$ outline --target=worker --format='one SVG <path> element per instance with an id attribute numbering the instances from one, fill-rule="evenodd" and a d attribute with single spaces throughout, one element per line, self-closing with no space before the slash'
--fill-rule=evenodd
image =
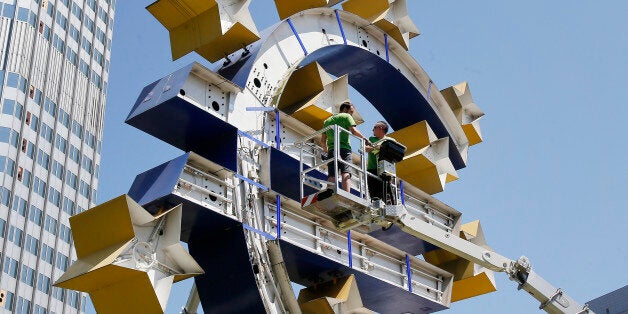
<path id="1" fill-rule="evenodd" d="M 394 197 L 392 194 L 391 181 L 390 183 L 391 178 L 382 178 L 378 176 L 378 171 L 377 169 L 379 160 L 378 157 L 381 144 L 382 143 L 387 140 L 396 141 L 393 138 L 386 136 L 388 132 L 389 128 L 388 124 L 384 121 L 379 121 L 374 125 L 373 132 L 373 136 L 368 139 L 374 144 L 370 147 L 366 147 L 366 151 L 368 152 L 367 169 L 369 173 L 374 175 L 374 177 L 369 175 L 367 178 L 367 182 L 371 199 L 378 198 L 383 200 L 387 203 L 389 202 L 394 202 Z"/>
<path id="2" fill-rule="evenodd" d="M 324 121 L 324 128 L 333 125 L 337 125 L 349 131 L 354 135 L 366 141 L 366 146 L 372 146 L 371 142 L 357 130 L 355 121 L 352 115 L 355 109 L 351 102 L 347 101 L 342 103 L 339 109 L 339 113 L 332 116 Z M 343 190 L 350 192 L 350 182 L 351 176 L 348 165 L 351 161 L 352 152 L 349 140 L 349 133 L 341 131 L 338 142 L 339 144 L 339 155 L 340 159 L 337 163 L 341 173 L 341 182 Z M 334 157 L 334 130 L 330 129 L 323 133 L 321 139 L 321 145 L 326 154 L 325 159 L 329 159 Z M 328 165 L 328 181 L 333 182 L 337 181 L 334 164 L 332 163 Z"/>

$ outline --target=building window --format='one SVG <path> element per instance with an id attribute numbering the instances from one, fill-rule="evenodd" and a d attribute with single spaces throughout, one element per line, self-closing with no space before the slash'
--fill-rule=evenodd
<path id="1" fill-rule="evenodd" d="M 21 281 L 32 287 L 33 286 L 34 278 L 34 270 L 26 265 L 22 265 L 21 276 L 20 281 Z"/>
<path id="2" fill-rule="evenodd" d="M 37 160 L 37 164 L 38 164 L 45 169 L 48 170 L 50 169 L 50 156 L 46 153 L 39 149 L 38 151 Z"/>
<path id="3" fill-rule="evenodd" d="M 69 170 L 67 170 L 66 173 L 66 185 L 67 185 L 73 189 L 75 190 L 77 189 L 78 179 L 76 175 Z"/>
<path id="4" fill-rule="evenodd" d="M 36 256 L 38 255 L 39 244 L 39 240 L 27 234 L 27 236 L 25 246 L 26 251 L 27 251 Z"/>
<path id="5" fill-rule="evenodd" d="M 64 302 L 65 289 L 55 287 L 52 288 L 52 293 L 53 297 L 60 301 Z"/>
<path id="6" fill-rule="evenodd" d="M 46 308 L 39 305 L 35 304 L 33 312 L 33 314 L 46 314 Z"/>
<path id="7" fill-rule="evenodd" d="M 17 247 L 22 247 L 23 233 L 24 232 L 20 229 L 11 225 L 9 229 L 9 231 L 8 240 L 14 243 Z"/>
<path id="8" fill-rule="evenodd" d="M 48 200 L 49 202 L 57 207 L 60 207 L 60 203 L 61 195 L 59 191 L 52 187 L 49 187 Z"/>
<path id="9" fill-rule="evenodd" d="M 74 120 L 72 120 L 72 133 L 76 135 L 79 139 L 82 139 L 83 137 L 83 127 L 81 124 Z"/>
<path id="10" fill-rule="evenodd" d="M 55 160 L 53 160 L 52 170 L 53 176 L 54 174 L 57 178 L 62 179 L 63 175 L 64 168 L 63 165 Z"/>
<path id="11" fill-rule="evenodd" d="M 80 156 L 80 151 L 75 146 L 71 145 L 70 146 L 70 159 L 79 164 Z"/>
<path id="12" fill-rule="evenodd" d="M 81 7 L 77 5 L 77 4 L 73 2 L 72 4 L 72 8 L 71 10 L 73 15 L 79 19 L 80 20 L 82 20 L 82 11 Z"/>
<path id="13" fill-rule="evenodd" d="M 89 184 L 82 180 L 80 180 L 79 193 L 84 196 L 84 197 L 89 199 L 90 191 L 90 186 Z"/>
<path id="14" fill-rule="evenodd" d="M 26 200 L 25 200 L 18 196 L 14 196 L 13 204 L 12 209 L 22 216 L 25 217 L 26 213 Z"/>
<path id="15" fill-rule="evenodd" d="M 60 109 L 59 112 L 59 117 L 58 121 L 67 128 L 69 127 L 69 114 L 62 109 Z"/>
<path id="16" fill-rule="evenodd" d="M 6 227 L 6 222 L 5 220 L 0 218 L 0 238 L 4 238 L 5 231 Z"/>
<path id="17" fill-rule="evenodd" d="M 35 223 L 36 225 L 41 226 L 43 213 L 42 210 L 41 210 L 33 205 L 31 205 L 29 213 L 29 220 Z"/>
<path id="18" fill-rule="evenodd" d="M 68 305 L 76 309 L 78 309 L 78 293 L 75 291 L 68 291 L 67 296 L 67 301 Z"/>
<path id="19" fill-rule="evenodd" d="M 71 240 L 71 233 L 70 228 L 66 226 L 63 224 L 61 224 L 60 227 L 59 237 L 65 242 L 69 244 Z"/>
<path id="20" fill-rule="evenodd" d="M 12 292 L 8 291 L 7 290 L 4 307 L 7 310 L 12 311 L 14 306 L 14 295 Z"/>
<path id="21" fill-rule="evenodd" d="M 67 140 L 59 134 L 56 134 L 55 143 L 55 147 L 60 151 L 65 154 L 66 153 L 67 145 Z"/>
<path id="22" fill-rule="evenodd" d="M 51 281 L 50 277 L 48 277 L 42 274 L 39 274 L 38 276 L 37 289 L 42 292 L 46 294 L 48 294 L 50 289 L 50 281 Z"/>
<path id="23" fill-rule="evenodd" d="M 42 245 L 41 255 L 41 259 L 46 262 L 50 264 L 52 264 L 52 262 L 54 254 L 54 249 L 49 246 L 45 244 Z"/>
<path id="24" fill-rule="evenodd" d="M 48 215 L 46 215 L 45 223 L 44 228 L 45 230 L 54 235 L 58 234 L 57 233 L 57 220 Z"/>
<path id="25" fill-rule="evenodd" d="M 73 201 L 68 198 L 64 196 L 63 199 L 63 211 L 69 215 L 72 216 L 74 213 L 74 209 L 75 205 Z"/>
<path id="26" fill-rule="evenodd" d="M 34 192 L 42 197 L 45 197 L 46 188 L 46 184 L 43 180 L 36 176 L 35 177 L 33 186 L 33 190 Z"/>
<path id="27" fill-rule="evenodd" d="M 68 262 L 68 257 L 61 253 L 57 252 L 57 257 L 55 267 L 63 271 L 66 271 Z"/>
<path id="28" fill-rule="evenodd" d="M 7 274 L 13 278 L 16 278 L 17 274 L 18 262 L 10 257 L 5 257 L 5 262 L 3 266 L 3 272 Z M 10 299 L 12 298 L 8 298 L 6 299 Z"/>
<path id="29" fill-rule="evenodd" d="M 18 298 L 17 306 L 15 310 L 15 314 L 29 314 L 30 312 L 31 301 L 25 299 L 21 297 Z"/>
<path id="30" fill-rule="evenodd" d="M 52 128 L 47 125 L 46 123 L 42 122 L 40 136 L 44 139 L 49 143 L 52 143 L 52 136 L 53 132 Z"/>
<path id="31" fill-rule="evenodd" d="M 44 107 L 45 111 L 49 113 L 52 117 L 55 117 L 56 115 L 56 111 L 57 107 L 56 103 L 51 100 L 47 97 L 45 99 L 45 103 Z"/>
<path id="32" fill-rule="evenodd" d="M 14 111 L 15 101 L 13 100 L 8 99 L 4 99 L 3 103 L 2 112 L 3 114 L 12 115 L 13 115 Z"/>

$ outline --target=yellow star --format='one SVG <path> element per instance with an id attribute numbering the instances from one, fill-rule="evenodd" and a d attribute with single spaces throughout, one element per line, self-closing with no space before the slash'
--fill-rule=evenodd
<path id="1" fill-rule="evenodd" d="M 70 222 L 78 260 L 55 282 L 55 286 L 89 293 L 96 309 L 100 313 L 163 313 L 169 296 L 172 283 L 203 273 L 203 271 L 180 243 L 180 236 L 182 209 L 181 204 L 154 217 L 126 195 L 123 195 L 70 218 Z"/>
<path id="2" fill-rule="evenodd" d="M 343 10 L 353 13 L 370 21 L 381 29 L 394 39 L 407 50 L 409 49 L 409 40 L 421 34 L 419 30 L 409 16 L 407 6 L 406 0 L 348 0 L 342 4 Z"/>
<path id="3" fill-rule="evenodd" d="M 169 31 L 173 58 L 175 60 L 191 52 L 195 51 L 208 60 L 214 62 L 258 40 L 260 37 L 249 10 L 250 0 L 159 0 L 148 6 L 147 10 Z"/>
<path id="4" fill-rule="evenodd" d="M 463 82 L 447 88 L 441 91 L 462 127 L 469 142 L 470 147 L 471 146 L 482 142 L 482 136 L 480 128 L 479 119 L 485 114 L 474 102 L 467 82 Z"/>

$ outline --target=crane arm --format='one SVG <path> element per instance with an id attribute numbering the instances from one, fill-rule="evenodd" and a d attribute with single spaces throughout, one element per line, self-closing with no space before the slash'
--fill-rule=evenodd
<path id="1" fill-rule="evenodd" d="M 409 213 L 403 205 L 388 205 L 383 216 L 383 221 L 395 223 L 405 232 L 442 248 L 463 258 L 490 270 L 507 274 L 509 279 L 518 283 L 518 289 L 526 291 L 541 303 L 539 308 L 549 313 L 572 314 L 594 314 L 587 305 L 583 307 L 560 289 L 553 286 L 532 270 L 529 260 L 524 255 L 515 261 L 505 257 L 487 248 L 472 243 L 443 230 L 427 222 L 421 217 Z"/>

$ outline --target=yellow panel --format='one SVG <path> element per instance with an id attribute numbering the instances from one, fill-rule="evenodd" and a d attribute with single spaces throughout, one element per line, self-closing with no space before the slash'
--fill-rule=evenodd
<path id="1" fill-rule="evenodd" d="M 108 313 L 116 314 L 121 313 L 158 313 L 162 314 L 164 312 L 157 297 L 147 274 L 143 272 L 136 271 L 126 278 L 126 280 L 117 282 L 109 286 L 106 286 L 102 289 L 91 291 L 90 296 L 96 310 L 99 314 Z"/>
<path id="2" fill-rule="evenodd" d="M 412 154 L 420 149 L 427 147 L 435 138 L 431 129 L 427 121 L 422 121 L 402 129 L 394 132 L 388 135 L 404 145 L 407 148 L 406 155 Z"/>
<path id="3" fill-rule="evenodd" d="M 293 117 L 302 122 L 310 127 L 315 130 L 319 130 L 323 128 L 324 120 L 331 116 L 331 113 L 315 105 L 310 105 L 306 107 L 299 110 L 292 114 L 292 118 Z"/>
<path id="4" fill-rule="evenodd" d="M 170 31 L 170 36 L 172 55 L 175 60 L 193 51 L 197 51 L 202 56 L 211 62 L 215 62 L 253 42 L 257 41 L 259 37 L 257 30 L 248 28 L 239 22 L 248 23 L 249 19 L 238 15 L 230 29 L 222 28 L 220 9 L 215 0 L 159 0 L 146 8 Z"/>
<path id="5" fill-rule="evenodd" d="M 312 300 L 324 297 L 329 297 L 341 300 L 342 301 L 347 301 L 351 289 L 357 288 L 354 275 L 349 276 L 320 284 L 319 284 L 314 287 L 305 288 L 300 291 L 298 298 L 299 303 L 303 303 Z"/>
<path id="6" fill-rule="evenodd" d="M 153 3 L 146 8 L 157 20 L 169 30 L 172 30 L 190 19 L 217 5 L 215 0 L 160 0 Z"/>
<path id="7" fill-rule="evenodd" d="M 479 234 L 481 226 L 480 225 L 480 220 L 475 220 L 477 221 L 470 222 L 462 225 L 461 227 L 461 231 L 465 232 L 475 237 Z"/>
<path id="8" fill-rule="evenodd" d="M 303 314 L 335 314 L 332 308 L 328 299 L 326 298 L 317 299 L 299 304 L 300 307 Z"/>
<path id="9" fill-rule="evenodd" d="M 218 6 L 216 6 L 189 20 L 170 31 L 170 36 L 172 55 L 175 60 L 195 50 L 199 47 L 212 43 L 217 38 L 223 35 L 221 26 L 219 10 Z"/>
<path id="10" fill-rule="evenodd" d="M 385 16 L 386 12 L 390 7 L 389 0 L 348 0 L 342 4 L 343 10 L 350 12 L 366 19 L 373 22 L 382 18 Z"/>
<path id="11" fill-rule="evenodd" d="M 313 97 L 322 92 L 324 87 L 323 76 L 327 74 L 317 62 L 315 62 L 294 71 L 289 78 L 284 88 L 278 104 L 278 109 L 283 110 L 307 98 Z"/>
<path id="12" fill-rule="evenodd" d="M 174 275 L 174 279 L 173 282 L 176 283 L 183 280 L 197 276 L 199 274 L 184 274 L 180 275 Z"/>
<path id="13" fill-rule="evenodd" d="M 289 17 L 294 14 L 307 9 L 319 7 L 323 7 L 328 5 L 328 1 L 324 0 L 275 0 L 275 2 L 280 19 L 285 19 Z"/>
<path id="14" fill-rule="evenodd" d="M 110 264 L 127 248 L 131 241 L 124 243 L 116 244 L 112 246 L 98 251 L 74 262 L 71 266 L 54 284 L 59 286 L 72 285 L 82 282 L 81 281 L 80 277 L 86 273 L 100 268 Z"/>
<path id="15" fill-rule="evenodd" d="M 451 182 L 459 179 L 460 178 L 456 176 L 448 173 L 446 174 L 446 178 L 445 182 L 448 183 L 450 183 Z"/>
<path id="16" fill-rule="evenodd" d="M 434 164 L 422 155 L 418 155 L 402 161 L 396 165 L 397 172 L 397 176 L 401 179 L 429 194 L 433 194 L 444 191 L 444 187 L 439 176 L 438 170 Z"/>
<path id="17" fill-rule="evenodd" d="M 462 127 L 465 134 L 469 142 L 469 145 L 472 146 L 481 143 L 483 140 L 479 131 L 479 124 L 477 129 L 474 125 L 475 124 L 463 124 Z"/>
<path id="18" fill-rule="evenodd" d="M 374 23 L 375 25 L 385 32 L 404 48 L 405 50 L 409 50 L 409 42 L 405 39 L 398 26 L 391 22 L 385 19 L 382 19 Z"/>
<path id="19" fill-rule="evenodd" d="M 105 248 L 128 241 L 134 237 L 134 232 L 128 208 L 130 199 L 125 194 L 102 204 L 80 214 L 70 217 L 70 223 L 76 249 L 78 259 L 85 257 Z M 117 227 L 112 229 L 112 225 Z"/>
<path id="20" fill-rule="evenodd" d="M 55 286 L 62 288 L 70 289 L 85 292 L 91 292 L 100 288 L 110 286 L 116 283 L 138 275 L 138 273 L 147 276 L 145 272 L 109 264 L 99 269 L 94 270 L 67 281 L 56 283 Z"/>
<path id="21" fill-rule="evenodd" d="M 459 258 L 458 256 L 443 249 L 437 249 L 432 251 L 424 253 L 423 256 L 425 260 L 429 263 L 433 265 L 438 266 L 445 264 L 445 263 L 453 261 Z"/>
<path id="22" fill-rule="evenodd" d="M 217 38 L 209 44 L 202 46 L 194 50 L 200 55 L 211 62 L 215 62 L 223 58 L 227 55 L 252 43 L 258 40 L 259 36 L 241 23 L 236 23 L 222 36 Z"/>
<path id="23" fill-rule="evenodd" d="M 454 281 L 451 298 L 453 302 L 459 301 L 465 299 L 496 291 L 496 287 L 491 281 L 485 272 L 481 272 L 481 273 L 475 276 L 464 279 L 458 281 Z"/>
<path id="24" fill-rule="evenodd" d="M 463 114 L 462 106 L 453 86 L 452 86 L 445 89 L 441 90 L 441 93 L 449 105 L 459 123 L 463 122 L 462 121 L 462 112 Z"/>

